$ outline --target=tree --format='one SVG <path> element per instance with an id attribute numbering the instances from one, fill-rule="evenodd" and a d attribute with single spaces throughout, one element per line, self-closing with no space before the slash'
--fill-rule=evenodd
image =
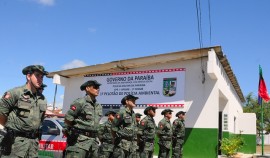
<path id="1" fill-rule="evenodd" d="M 258 104 L 258 97 L 253 95 L 253 93 L 251 92 L 244 98 L 246 98 L 246 102 L 244 106 L 243 107 L 243 111 L 246 113 L 255 113 L 256 115 L 256 122 L 257 132 L 260 136 L 261 126 L 261 105 Z M 270 133 L 270 104 L 268 103 L 264 103 L 263 106 L 264 106 L 263 110 L 264 120 L 264 130 L 267 132 L 265 133 Z"/>

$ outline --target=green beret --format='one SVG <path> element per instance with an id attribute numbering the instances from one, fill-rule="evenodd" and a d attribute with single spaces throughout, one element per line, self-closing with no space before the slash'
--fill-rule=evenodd
<path id="1" fill-rule="evenodd" d="M 135 113 L 135 117 L 139 117 L 139 118 L 143 115 L 139 113 Z"/>
<path id="2" fill-rule="evenodd" d="M 134 99 L 135 100 L 139 99 L 139 98 L 132 95 L 128 95 L 124 97 L 123 97 L 121 101 L 122 105 L 125 105 L 126 104 L 126 100 L 130 100 Z"/>
<path id="3" fill-rule="evenodd" d="M 88 81 L 87 81 L 80 86 L 81 91 L 85 90 L 87 86 L 98 86 L 102 85 L 95 80 L 90 80 Z"/>
<path id="4" fill-rule="evenodd" d="M 144 110 L 144 114 L 147 115 L 149 110 L 153 110 L 153 111 L 157 109 L 157 107 L 149 106 Z"/>
<path id="5" fill-rule="evenodd" d="M 24 74 L 25 75 L 35 73 L 33 72 L 38 71 L 42 73 L 44 74 L 42 75 L 48 75 L 48 74 L 47 70 L 46 72 L 43 66 L 39 65 L 31 65 L 26 67 L 22 70 L 23 75 Z"/>
<path id="6" fill-rule="evenodd" d="M 117 113 L 114 111 L 110 111 L 106 112 L 105 116 L 107 116 L 111 114 L 115 115 Z"/>
<path id="7" fill-rule="evenodd" d="M 178 117 L 178 115 L 183 114 L 181 115 L 185 115 L 186 112 L 180 111 L 178 112 L 177 112 L 175 116 Z"/>
<path id="8" fill-rule="evenodd" d="M 161 113 L 161 115 L 164 115 L 168 112 L 173 112 L 173 110 L 169 109 L 164 109 Z"/>

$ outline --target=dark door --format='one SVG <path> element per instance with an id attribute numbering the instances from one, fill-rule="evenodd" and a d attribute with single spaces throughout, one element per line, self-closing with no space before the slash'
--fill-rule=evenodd
<path id="1" fill-rule="evenodd" d="M 219 112 L 218 123 L 218 155 L 221 155 L 221 151 L 220 148 L 221 144 L 219 140 L 223 139 L 222 138 L 222 112 Z"/>

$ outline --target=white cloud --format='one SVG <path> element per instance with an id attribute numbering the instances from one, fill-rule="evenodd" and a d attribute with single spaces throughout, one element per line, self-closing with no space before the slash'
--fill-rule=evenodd
<path id="1" fill-rule="evenodd" d="M 48 6 L 53 6 L 55 4 L 55 0 L 33 0 L 36 2 L 43 5 Z"/>
<path id="2" fill-rule="evenodd" d="M 64 65 L 62 67 L 63 70 L 68 69 L 76 68 L 81 67 L 87 66 L 87 64 L 80 60 L 76 59 L 72 61 L 71 62 Z"/>

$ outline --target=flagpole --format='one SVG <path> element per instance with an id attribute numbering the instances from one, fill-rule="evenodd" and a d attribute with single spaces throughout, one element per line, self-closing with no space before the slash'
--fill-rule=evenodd
<path id="1" fill-rule="evenodd" d="M 261 140 L 262 144 L 261 142 L 262 148 L 262 156 L 264 156 L 264 128 L 263 125 L 264 127 L 263 119 L 264 121 L 263 116 L 263 108 L 264 110 L 263 106 L 264 108 L 263 103 L 264 102 L 262 99 L 261 108 Z"/>

